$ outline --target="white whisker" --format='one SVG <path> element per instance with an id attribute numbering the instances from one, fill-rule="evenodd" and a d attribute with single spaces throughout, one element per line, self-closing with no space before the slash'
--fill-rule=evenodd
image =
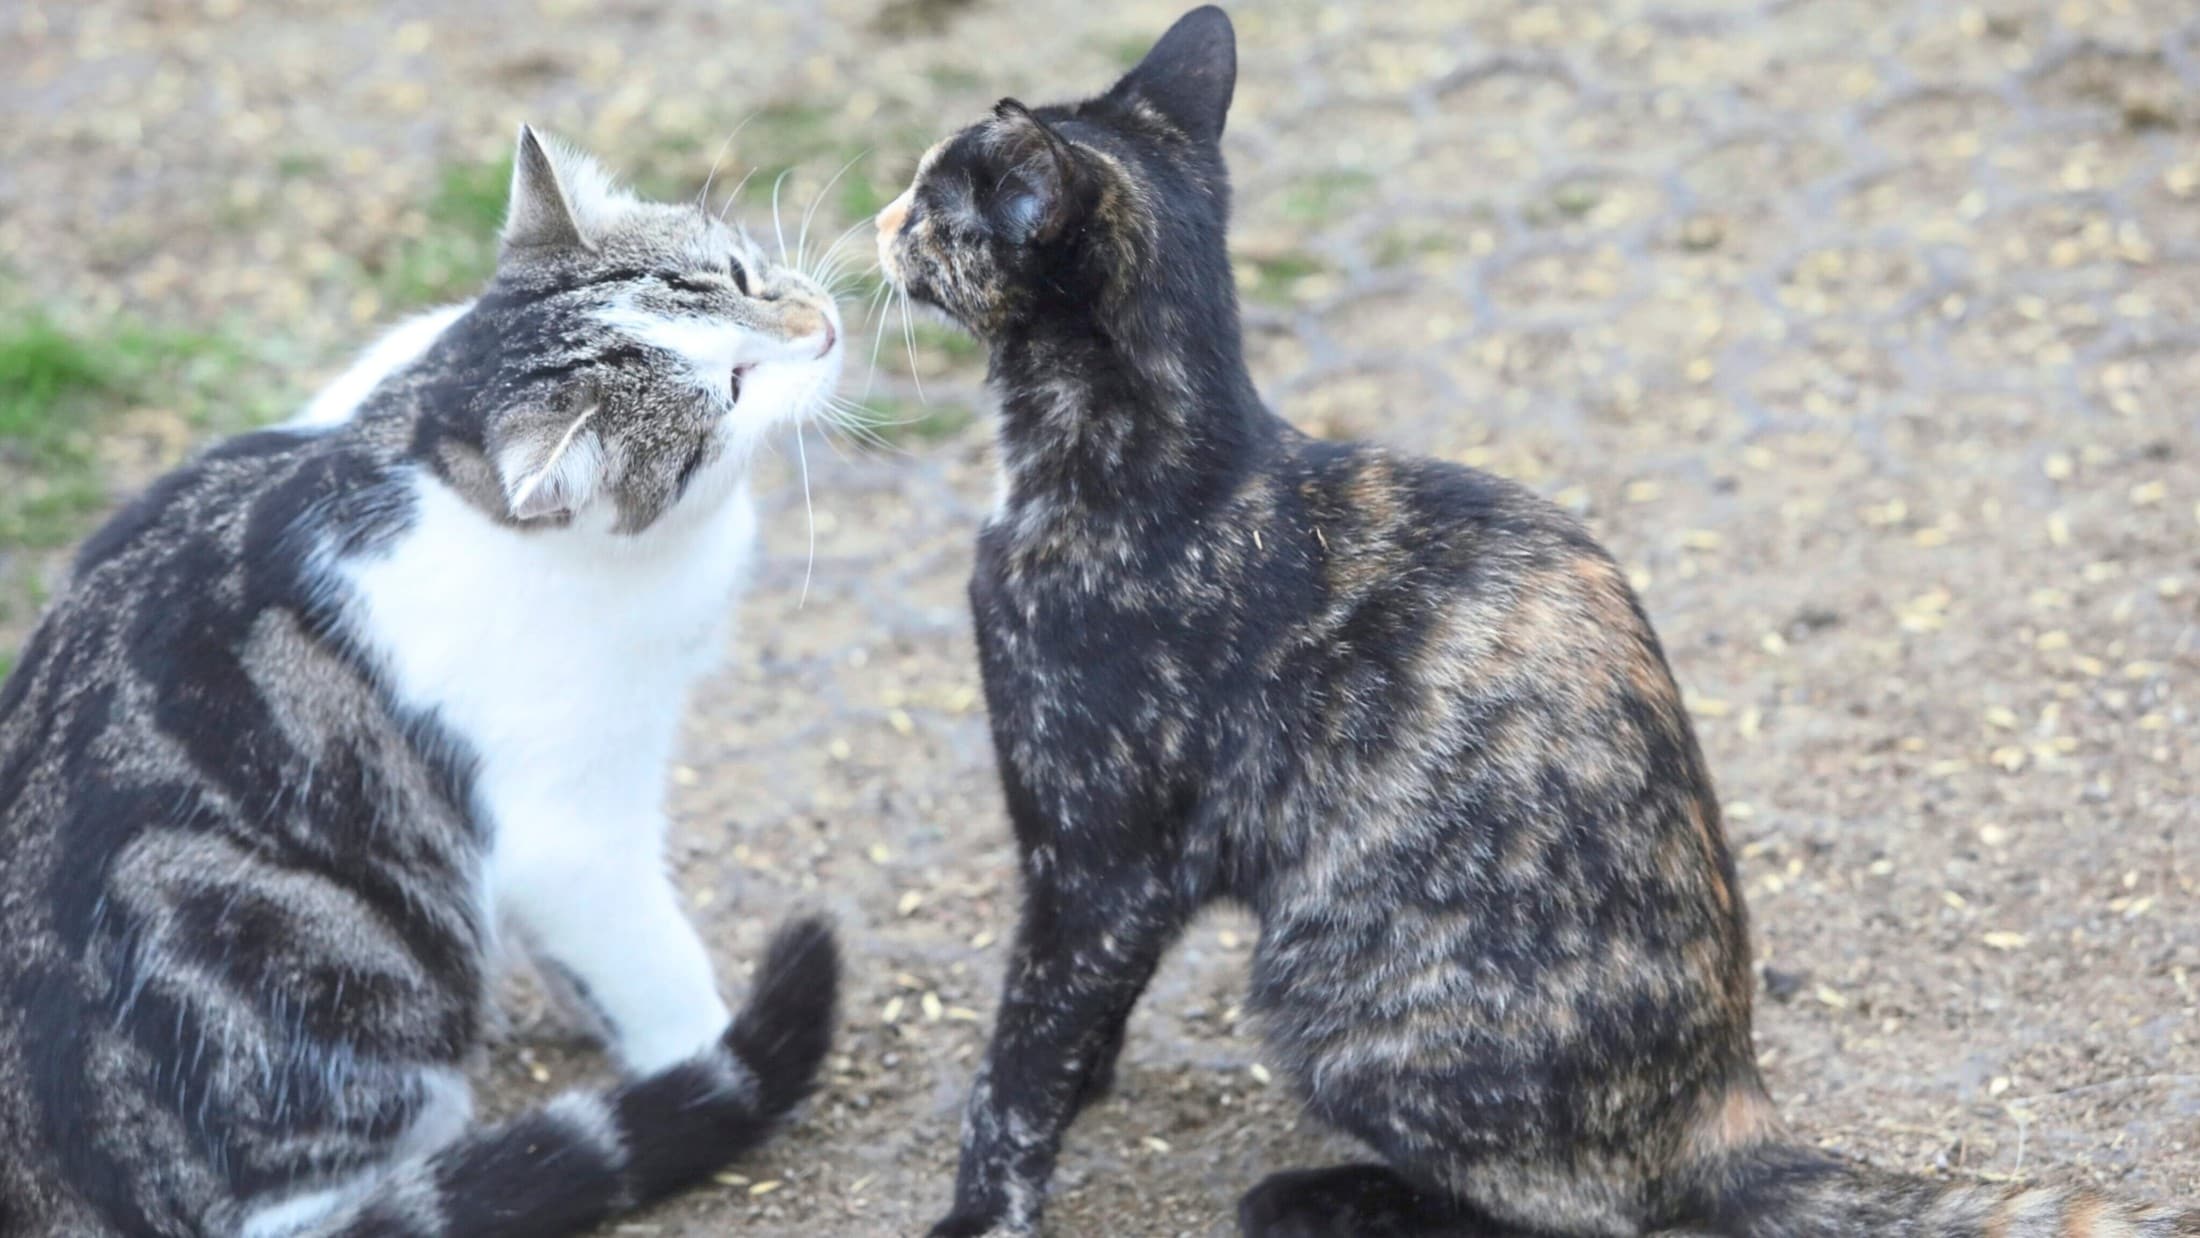
<path id="1" fill-rule="evenodd" d="M 923 417 L 888 417 L 870 407 L 843 402 L 835 408 L 835 413 L 858 419 L 852 423 L 871 429 L 896 427 L 916 424 L 927 419 Z"/>
<path id="2" fill-rule="evenodd" d="M 874 421 L 863 420 L 855 410 L 843 409 L 835 412 L 828 422 L 828 428 L 842 432 L 858 443 L 873 451 L 902 456 L 912 454 L 879 432 L 879 428 L 913 424 L 910 420 L 879 417 Z"/>
<path id="3" fill-rule="evenodd" d="M 752 109 L 723 140 L 696 200 L 696 207 L 699 212 L 707 212 L 710 191 L 715 181 L 715 177 L 732 143 L 750 121 L 756 115 L 756 111 Z"/>
<path id="4" fill-rule="evenodd" d="M 798 241 L 796 249 L 797 267 L 801 268 L 807 257 L 806 245 L 808 232 L 813 218 L 819 206 L 836 183 L 859 161 L 871 153 L 866 149 L 850 159 L 814 194 L 812 202 L 805 212 L 798 234 Z"/>
<path id="5" fill-rule="evenodd" d="M 843 261 L 838 255 L 843 246 L 862 228 L 870 224 L 871 220 L 863 219 L 852 225 L 837 238 L 821 254 L 813 277 L 821 282 L 834 282 L 841 273 L 839 264 Z"/>
<path id="6" fill-rule="evenodd" d="M 883 340 L 885 336 L 886 315 L 894 289 L 892 284 L 882 282 L 873 298 L 873 308 L 868 317 L 867 328 L 873 335 L 874 343 L 870 359 L 870 365 L 861 399 L 868 399 L 875 383 Z"/>
<path id="7" fill-rule="evenodd" d="M 781 188 L 793 169 L 789 168 L 781 172 L 774 182 L 771 203 L 775 235 L 777 239 L 781 266 L 789 265 L 787 250 L 781 225 L 780 210 L 779 204 Z"/>
<path id="8" fill-rule="evenodd" d="M 911 368 L 911 375 L 920 403 L 928 405 L 929 401 L 924 391 L 914 346 L 914 332 L 907 291 L 900 290 L 901 317 L 904 337 Z"/>
<path id="9" fill-rule="evenodd" d="M 744 189 L 759 169 L 751 168 L 731 190 L 717 212 L 722 223 L 726 213 L 739 198 Z"/>
<path id="10" fill-rule="evenodd" d="M 798 603 L 798 610 L 805 606 L 814 570 L 816 543 L 815 521 L 802 427 L 798 424 L 795 428 L 797 452 L 800 468 L 808 531 L 808 549 L 803 583 Z"/>

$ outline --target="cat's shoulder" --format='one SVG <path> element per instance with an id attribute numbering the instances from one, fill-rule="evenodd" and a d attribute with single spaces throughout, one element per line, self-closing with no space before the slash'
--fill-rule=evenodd
<path id="1" fill-rule="evenodd" d="M 386 529 L 402 517 L 392 502 L 398 495 L 391 454 L 353 433 L 280 425 L 223 439 L 158 479 L 122 507 L 79 547 L 71 574 L 78 582 L 105 574 L 136 575 L 160 561 L 193 560 L 194 571 L 210 567 L 197 559 L 302 555 L 306 543 L 325 531 L 354 541 L 367 532 Z"/>

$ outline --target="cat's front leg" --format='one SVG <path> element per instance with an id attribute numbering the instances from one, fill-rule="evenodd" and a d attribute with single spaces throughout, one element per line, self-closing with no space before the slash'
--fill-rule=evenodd
<path id="1" fill-rule="evenodd" d="M 685 914 L 652 846 L 617 850 L 522 842 L 498 846 L 494 869 L 500 905 L 526 939 L 538 965 L 554 974 L 553 983 L 584 1005 L 601 1025 L 607 1045 L 626 1072 L 643 1075 L 669 1067 L 717 1042 L 731 1019 L 703 944 Z"/>
<path id="2" fill-rule="evenodd" d="M 934 1237 L 1036 1234 L 1045 1193 L 1064 1132 L 1083 1105 L 1103 1090 L 1121 1044 L 1124 1021 L 1187 916 L 1163 894 L 1164 884 L 1143 873 L 1065 873 L 1057 869 L 1040 877 L 1027 870 L 1024 912 L 991 1042 L 966 1108 L 953 1212 L 930 1231 Z"/>

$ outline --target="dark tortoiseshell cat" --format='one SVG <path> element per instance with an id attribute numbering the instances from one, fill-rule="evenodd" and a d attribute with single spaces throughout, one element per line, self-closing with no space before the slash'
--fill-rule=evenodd
<path id="1" fill-rule="evenodd" d="M 971 596 L 1005 796 L 1021 850 L 1026 903 L 993 1040 L 970 1097 L 953 1211 L 935 1235 L 1032 1233 L 1065 1127 L 1108 1084 L 1128 1013 L 1175 935 L 1210 899 L 1241 899 L 1261 919 L 1251 996 L 1271 1047 L 1320 1117 L 1369 1143 L 1383 1163 L 1275 1175 L 1243 1199 L 1239 1221 L 1248 1235 L 1633 1235 L 1662 1230 L 1733 1235 L 2195 1235 L 2200 1221 L 2071 1192 L 1945 1185 L 1840 1163 L 1783 1134 L 1753 1061 L 1746 920 L 1710 779 L 1653 630 L 1612 559 L 1567 515 L 1510 482 L 1450 464 L 1305 437 L 1264 410 L 1244 367 L 1225 235 L 1229 196 L 1219 142 L 1236 75 L 1231 24 L 1208 7 L 1188 15 L 1112 90 L 1085 103 L 1032 110 L 1011 101 L 926 154 L 911 190 L 879 216 L 883 264 L 893 281 L 988 342 L 1000 412 L 1001 502 L 981 534 Z"/>

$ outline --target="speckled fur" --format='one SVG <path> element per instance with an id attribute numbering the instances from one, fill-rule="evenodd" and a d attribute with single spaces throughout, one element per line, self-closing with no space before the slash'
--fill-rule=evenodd
<path id="1" fill-rule="evenodd" d="M 1747 924 L 1711 781 L 1653 629 L 1613 561 L 1569 516 L 1514 484 L 1452 464 L 1305 437 L 1263 410 L 1243 366 L 1225 235 L 1229 193 L 1219 143 L 1236 71 L 1229 20 L 1211 7 L 1186 16 L 1124 81 L 1092 101 L 1030 110 L 1010 100 L 928 154 L 914 186 L 879 219 L 888 275 L 986 341 L 1000 407 L 1001 504 L 981 533 L 971 596 L 1002 781 L 1021 854 L 1026 901 L 993 1040 L 970 1097 L 953 1209 L 935 1235 L 1034 1233 L 1060 1141 L 1079 1108 L 1106 1089 L 1128 1014 L 1174 936 L 1210 900 L 1242 901 L 1260 918 L 1250 1007 L 1314 1115 L 1366 1142 L 1382 1163 L 1275 1175 L 1245 1197 L 1239 1219 L 1247 1235 L 1636 1235 L 1656 1231 L 1758 1236 L 2196 1234 L 2200 1221 L 2069 1193 L 1975 1189 L 1878 1174 L 1799 1148 L 1782 1134 L 1753 1061 Z"/>
<path id="2" fill-rule="evenodd" d="M 737 288 L 724 263 L 736 253 L 776 289 L 779 279 L 732 230 L 696 211 L 592 194 L 604 217 L 573 220 L 521 210 L 526 190 L 558 195 L 548 176 L 591 178 L 593 167 L 522 134 L 512 222 L 498 276 L 476 303 L 411 338 L 383 381 L 355 383 L 360 404 L 224 443 L 165 478 L 92 537 L 0 693 L 0 1228 L 8 1238 L 559 1235 L 690 1183 L 761 1139 L 808 1090 L 830 1034 L 836 963 L 831 937 L 814 921 L 785 929 L 759 967 L 749 1005 L 679 1062 L 494 1126 L 472 1127 L 463 1067 L 482 1034 L 495 935 L 487 866 L 501 834 L 478 794 L 487 745 L 401 699 L 352 577 L 421 529 L 426 498 L 446 490 L 518 539 L 600 538 L 631 548 L 732 495 L 718 458 L 744 449 L 733 397 L 707 398 L 682 382 L 680 356 L 597 321 L 604 309 L 648 304 L 809 340 L 822 293 L 775 303 Z M 553 709 L 559 684 L 531 685 Z"/>

